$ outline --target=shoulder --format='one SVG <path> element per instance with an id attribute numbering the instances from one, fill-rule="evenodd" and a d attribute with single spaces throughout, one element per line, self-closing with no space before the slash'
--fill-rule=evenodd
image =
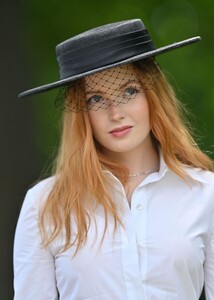
<path id="1" fill-rule="evenodd" d="M 53 188 L 55 181 L 56 183 L 56 178 L 55 176 L 44 179 L 36 184 L 31 188 L 27 191 L 24 201 L 23 206 L 30 206 L 36 208 L 37 208 L 41 207 L 48 197 L 50 193 Z"/>
<path id="2" fill-rule="evenodd" d="M 40 181 L 27 191 L 30 192 L 34 194 L 43 194 L 50 193 L 50 192 L 52 189 L 56 181 L 56 176 L 52 176 Z"/>
<path id="3" fill-rule="evenodd" d="M 185 167 L 184 168 L 184 169 L 189 176 L 194 180 L 205 185 L 206 186 L 210 186 L 214 188 L 214 172 L 209 171 L 207 170 L 203 170 L 199 168 Z"/>
<path id="4" fill-rule="evenodd" d="M 189 181 L 191 188 L 192 191 L 195 192 L 195 198 L 200 198 L 205 204 L 207 200 L 213 208 L 214 210 L 214 173 L 210 171 L 197 168 L 194 168 L 186 167 L 184 168 L 187 174 L 189 175 L 187 179 Z"/>

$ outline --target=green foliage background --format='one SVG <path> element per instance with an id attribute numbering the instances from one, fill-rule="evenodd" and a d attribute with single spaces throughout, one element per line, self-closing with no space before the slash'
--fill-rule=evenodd
<path id="1" fill-rule="evenodd" d="M 134 18 L 142 18 L 154 40 L 157 47 L 187 38 L 196 35 L 202 35 L 202 42 L 161 55 L 156 58 L 168 75 L 177 92 L 178 96 L 191 113 L 190 118 L 200 146 L 212 156 L 214 141 L 213 133 L 214 99 L 213 70 L 213 54 L 214 48 L 212 23 L 213 25 L 213 4 L 211 0 L 195 1 L 178 0 L 174 1 L 152 0 L 148 1 L 140 0 L 110 0 L 106 1 L 90 0 L 66 0 L 62 1 L 56 0 L 36 0 L 22 1 L 20 5 L 22 19 L 21 24 L 20 40 L 25 49 L 25 63 L 27 64 L 28 84 L 22 88 L 29 88 L 29 81 L 32 87 L 57 80 L 58 76 L 58 68 L 55 56 L 55 46 L 62 41 L 85 30 L 110 22 Z M 57 91 L 35 96 L 30 99 L 32 106 L 32 116 L 34 120 L 34 142 L 42 161 L 48 161 L 57 145 L 59 112 L 53 106 Z"/>

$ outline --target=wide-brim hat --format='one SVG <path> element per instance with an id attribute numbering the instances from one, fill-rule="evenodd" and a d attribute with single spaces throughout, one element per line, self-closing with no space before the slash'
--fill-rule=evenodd
<path id="1" fill-rule="evenodd" d="M 156 48 L 150 36 L 141 19 L 130 19 L 132 20 L 123 21 L 109 24 L 89 30 L 64 41 L 56 46 L 56 53 L 59 66 L 60 79 L 54 82 L 43 85 L 23 92 L 19 94 L 20 98 L 33 94 L 42 92 L 62 86 L 78 79 L 106 69 L 133 62 L 150 57 L 158 55 L 162 53 L 194 43 L 201 40 L 200 36 L 193 37 L 158 48 Z"/>

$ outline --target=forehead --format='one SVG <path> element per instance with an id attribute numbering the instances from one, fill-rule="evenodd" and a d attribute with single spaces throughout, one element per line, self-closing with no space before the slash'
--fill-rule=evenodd
<path id="1" fill-rule="evenodd" d="M 119 86 L 124 84 L 129 81 L 137 80 L 137 77 L 135 69 L 133 65 L 130 64 L 126 65 L 120 66 L 99 72 L 86 77 L 85 76 L 85 81 L 86 91 L 91 88 L 93 89 L 96 85 L 96 89 L 99 88 L 105 87 L 106 88 L 114 87 L 115 89 L 119 84 Z"/>

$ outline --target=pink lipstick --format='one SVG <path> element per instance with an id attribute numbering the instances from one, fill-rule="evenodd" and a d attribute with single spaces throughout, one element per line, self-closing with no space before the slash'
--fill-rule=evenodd
<path id="1" fill-rule="evenodd" d="M 133 126 L 121 126 L 123 127 L 119 127 L 114 129 L 109 132 L 109 133 L 115 137 L 122 137 L 126 135 L 131 131 L 132 127 Z"/>

